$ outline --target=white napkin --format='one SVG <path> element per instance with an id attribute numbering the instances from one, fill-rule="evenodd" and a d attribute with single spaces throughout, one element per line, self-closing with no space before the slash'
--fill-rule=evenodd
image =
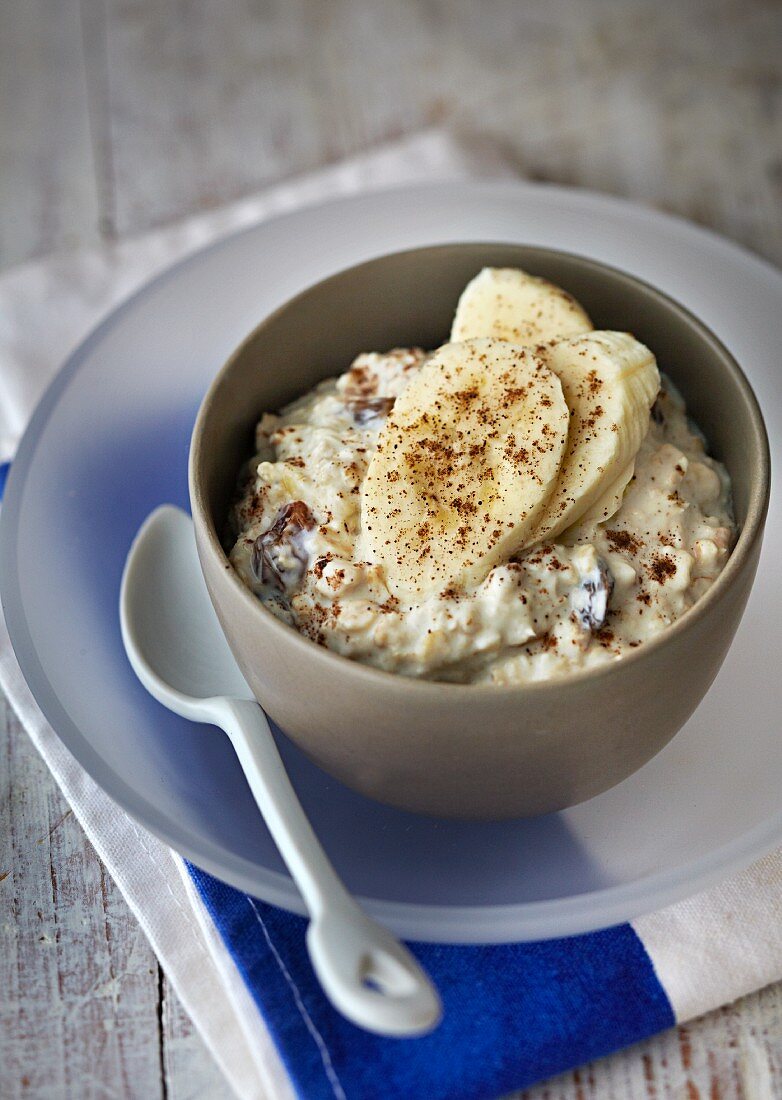
<path id="1" fill-rule="evenodd" d="M 100 250 L 84 250 L 39 261 L 0 274 L 0 462 L 11 458 L 37 398 L 68 353 L 111 307 L 168 264 L 218 236 L 281 211 L 328 196 L 407 181 L 513 174 L 495 149 L 482 142 L 459 142 L 439 132 L 429 132 L 147 235 Z M 168 976 L 233 1089 L 240 1098 L 291 1098 L 294 1094 L 274 1046 L 232 962 L 191 885 L 180 858 L 138 826 L 101 791 L 66 750 L 37 708 L 16 663 L 4 623 L 0 620 L 0 684 L 149 939 Z M 647 948 L 679 1020 L 686 1019 L 782 977 L 782 852 L 777 852 L 704 894 L 632 923 Z"/>

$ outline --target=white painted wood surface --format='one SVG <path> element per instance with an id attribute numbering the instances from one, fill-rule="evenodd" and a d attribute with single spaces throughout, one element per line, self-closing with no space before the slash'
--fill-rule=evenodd
<path id="1" fill-rule="evenodd" d="M 758 0 L 688 0 L 663 6 L 655 0 L 398 0 L 229 0 L 217 6 L 205 0 L 11 0 L 0 6 L 0 266 L 78 244 L 113 239 L 246 194 L 269 182 L 433 123 L 482 132 L 500 142 L 523 174 L 625 195 L 710 225 L 779 264 L 782 257 L 782 5 Z M 0 1098 L 222 1100 L 227 1088 L 170 989 L 145 939 L 13 717 L 2 711 L 0 723 Z M 782 985 L 632 1049 L 524 1093 L 526 1100 L 765 1100 L 782 1095 Z"/>

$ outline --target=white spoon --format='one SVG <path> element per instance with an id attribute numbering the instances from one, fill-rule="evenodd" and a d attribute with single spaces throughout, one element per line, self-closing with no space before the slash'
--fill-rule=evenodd
<path id="1" fill-rule="evenodd" d="M 120 613 L 123 642 L 132 667 L 147 690 L 166 707 L 188 719 L 220 726 L 229 736 L 263 817 L 303 898 L 311 919 L 306 936 L 311 961 L 323 988 L 335 1008 L 357 1025 L 386 1036 L 411 1036 L 426 1033 L 440 1021 L 441 1007 L 437 991 L 407 948 L 363 912 L 346 891 L 316 837 L 290 783 L 266 719 L 244 679 L 227 644 L 214 611 L 199 567 L 191 519 L 177 507 L 165 506 L 154 511 L 141 528 L 129 552 L 122 579 Z"/>

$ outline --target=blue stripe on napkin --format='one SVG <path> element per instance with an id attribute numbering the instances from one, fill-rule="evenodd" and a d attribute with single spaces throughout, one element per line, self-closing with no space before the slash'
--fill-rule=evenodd
<path id="1" fill-rule="evenodd" d="M 482 1100 L 524 1087 L 628 1045 L 675 1024 L 674 1013 L 642 943 L 629 924 L 571 938 L 521 944 L 464 946 L 412 944 L 413 950 L 438 987 L 444 1004 L 444 1022 L 430 1035 L 416 1039 L 382 1039 L 353 1026 L 333 1010 L 318 985 L 305 948 L 306 920 L 247 896 L 189 864 L 194 883 L 268 1027 L 299 1095 L 306 1100 L 399 1097 L 408 1100 Z"/>
<path id="2" fill-rule="evenodd" d="M 7 462 L 5 463 L 0 463 L 0 499 L 1 501 L 4 494 L 7 479 L 11 464 Z"/>

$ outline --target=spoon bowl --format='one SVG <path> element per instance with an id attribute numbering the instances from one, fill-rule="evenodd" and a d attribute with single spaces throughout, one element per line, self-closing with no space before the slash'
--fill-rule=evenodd
<path id="1" fill-rule="evenodd" d="M 186 718 L 201 718 L 203 702 L 213 697 L 227 696 L 250 700 L 254 698 L 236 663 L 205 591 L 203 577 L 193 547 L 192 524 L 187 515 L 177 508 L 165 507 L 154 512 L 139 533 L 128 559 L 123 580 L 121 623 L 126 650 L 135 672 L 146 688 L 167 707 Z"/>

